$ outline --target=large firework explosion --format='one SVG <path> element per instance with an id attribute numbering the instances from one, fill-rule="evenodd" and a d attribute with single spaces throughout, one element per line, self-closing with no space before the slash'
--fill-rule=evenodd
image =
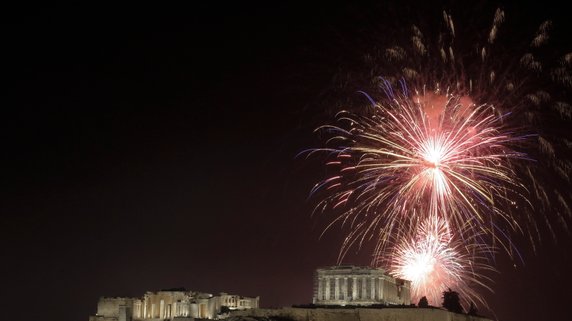
<path id="1" fill-rule="evenodd" d="M 313 188 L 312 194 L 320 198 L 315 211 L 336 213 L 329 227 L 338 223 L 349 228 L 339 256 L 340 262 L 352 246 L 361 247 L 364 242 L 375 242 L 372 264 L 385 266 L 395 276 L 412 280 L 413 300 L 426 296 L 437 306 L 443 289 L 452 288 L 460 292 L 466 304 L 476 301 L 486 304 L 475 287 L 489 288 L 482 271 L 493 268 L 491 258 L 500 250 L 514 257 L 518 250 L 512 240 L 515 236 L 527 236 L 532 246 L 536 246 L 543 227 L 555 236 L 553 225 L 565 225 L 570 216 L 569 193 L 554 187 L 569 182 L 572 164 L 560 155 L 568 152 L 572 142 L 555 134 L 549 127 L 572 117 L 572 108 L 566 101 L 571 84 L 572 53 L 556 58 L 546 54 L 551 21 L 542 22 L 521 56 L 502 54 L 502 46 L 497 46 L 505 18 L 504 11 L 497 8 L 486 36 L 472 44 L 467 52 L 456 48 L 456 27 L 451 14 L 443 12 L 442 29 L 432 42 L 417 26 L 412 26 L 406 41 L 365 55 L 363 68 L 358 68 L 348 79 L 364 79 L 360 93 L 366 102 L 359 113 L 344 111 L 338 112 L 336 125 L 321 126 L 318 130 L 328 138 L 325 147 L 311 150 L 310 154 L 321 152 L 326 154 L 329 176 Z M 550 176 L 553 183 L 543 183 Z"/>

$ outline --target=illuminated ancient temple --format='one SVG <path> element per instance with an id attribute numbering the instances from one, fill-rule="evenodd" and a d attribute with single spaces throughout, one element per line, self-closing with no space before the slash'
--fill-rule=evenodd
<path id="1" fill-rule="evenodd" d="M 408 305 L 411 303 L 410 290 L 410 281 L 394 278 L 389 275 L 382 268 L 377 268 L 350 266 L 333 266 L 315 270 L 313 303 L 317 305 L 361 305 L 361 306 L 378 304 L 391 305 Z"/>

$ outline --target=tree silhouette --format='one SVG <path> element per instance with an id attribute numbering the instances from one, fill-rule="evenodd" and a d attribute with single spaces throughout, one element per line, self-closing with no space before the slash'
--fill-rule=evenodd
<path id="1" fill-rule="evenodd" d="M 443 294 L 443 301 L 442 306 L 448 310 L 449 311 L 458 313 L 462 313 L 463 309 L 460 303 L 459 295 L 457 292 L 453 291 L 449 288 L 448 291 L 444 291 Z"/>
<path id="2" fill-rule="evenodd" d="M 227 306 L 221 306 L 220 312 L 218 313 L 222 314 L 226 314 L 230 312 L 231 311 L 229 307 Z"/>
<path id="3" fill-rule="evenodd" d="M 428 301 L 426 297 L 427 296 L 423 296 L 419 301 L 418 303 L 418 307 L 421 308 L 426 308 L 430 305 L 428 305 Z"/>
<path id="4" fill-rule="evenodd" d="M 470 315 L 476 316 L 478 312 L 478 311 L 474 303 L 472 302 L 471 302 L 468 313 Z"/>

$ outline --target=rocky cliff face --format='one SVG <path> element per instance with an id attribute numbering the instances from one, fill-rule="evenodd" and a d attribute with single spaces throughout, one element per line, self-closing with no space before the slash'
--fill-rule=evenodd
<path id="1" fill-rule="evenodd" d="M 243 311 L 233 312 L 230 321 L 489 321 L 491 319 L 463 314 L 459 314 L 435 308 L 396 308 L 374 309 L 361 308 L 351 309 L 326 309 L 318 308 L 314 309 L 294 308 L 282 308 L 280 309 L 256 309 L 248 311 Z"/>

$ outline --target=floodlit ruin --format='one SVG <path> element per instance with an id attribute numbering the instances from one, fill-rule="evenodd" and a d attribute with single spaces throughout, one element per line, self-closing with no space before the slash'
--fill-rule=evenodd
<path id="1" fill-rule="evenodd" d="M 245 310 L 259 307 L 259 297 L 246 297 L 224 293 L 220 293 L 219 295 L 190 291 L 183 289 L 171 289 L 154 292 L 147 292 L 144 296 L 139 298 L 117 297 L 103 297 L 99 299 L 96 316 L 90 316 L 89 321 L 124 321 L 157 319 L 164 320 L 174 320 L 176 317 L 176 321 L 194 320 L 194 318 L 209 319 L 216 319 L 223 318 L 227 315 L 229 311 L 238 310 Z"/>
<path id="2" fill-rule="evenodd" d="M 394 278 L 389 275 L 381 268 L 359 267 L 358 266 L 335 266 L 317 269 L 315 273 L 313 303 L 317 305 L 358 305 L 362 306 L 379 304 L 390 305 L 408 305 L 411 303 L 410 288 L 410 281 Z"/>

